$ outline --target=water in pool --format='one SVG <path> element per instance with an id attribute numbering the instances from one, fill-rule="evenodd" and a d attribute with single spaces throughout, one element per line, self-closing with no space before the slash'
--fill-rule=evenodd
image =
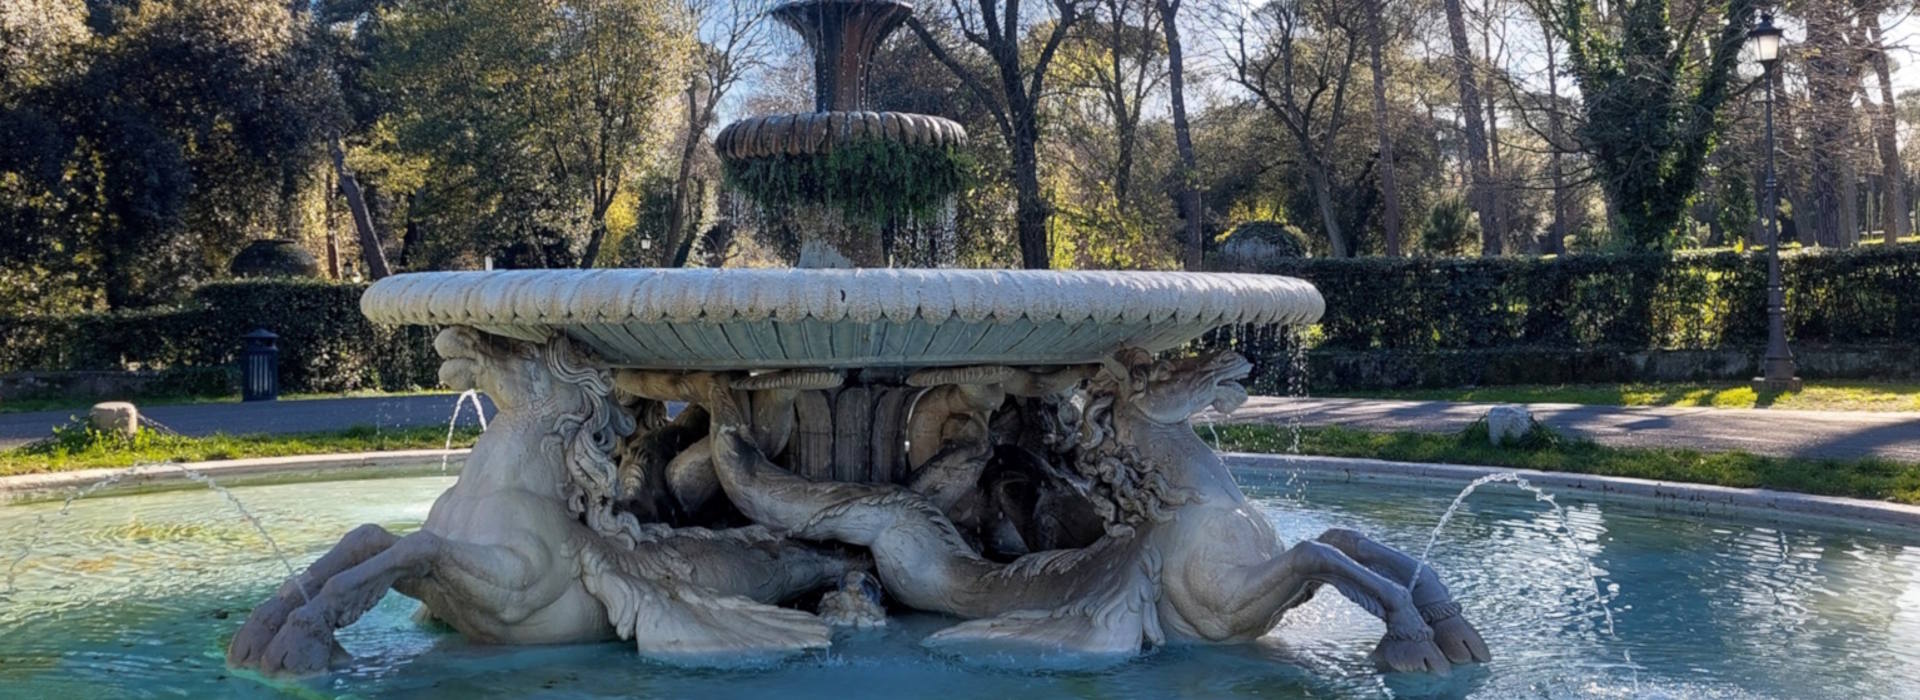
<path id="1" fill-rule="evenodd" d="M 412 622 L 417 604 L 394 593 L 338 639 L 358 660 L 331 675 L 294 682 L 266 682 L 223 667 L 225 639 L 286 574 L 260 537 L 218 494 L 198 491 L 83 500 L 57 518 L 58 503 L 0 508 L 0 562 L 10 561 L 35 534 L 36 515 L 48 516 L 42 541 L 19 565 L 15 590 L 0 595 L 0 697 L 547 697 L 774 698 L 909 697 L 978 698 L 1350 697 L 1613 698 L 1920 698 L 1920 538 L 1812 526 L 1672 517 L 1617 503 L 1601 505 L 1562 498 L 1596 583 L 1549 509 L 1510 487 L 1491 485 L 1467 502 L 1432 551 L 1433 560 L 1498 657 L 1441 679 L 1378 673 L 1365 657 L 1382 631 L 1379 623 L 1334 594 L 1320 594 L 1255 646 L 1168 649 L 1098 674 L 1036 674 L 983 667 L 921 651 L 913 642 L 949 621 L 931 617 L 895 618 L 885 632 L 841 634 L 832 651 L 767 669 L 723 672 L 682 670 L 643 662 L 620 644 L 540 648 L 486 648 Z M 353 525 L 374 521 L 400 532 L 415 529 L 450 478 L 437 477 L 257 487 L 235 491 L 299 566 L 316 558 Z M 1404 550 L 1419 551 L 1453 491 L 1315 482 L 1297 491 L 1284 473 L 1241 471 L 1242 484 L 1290 543 L 1336 526 L 1356 528 Z M 1597 582 L 1617 625 L 1610 635 L 1595 600 Z"/>

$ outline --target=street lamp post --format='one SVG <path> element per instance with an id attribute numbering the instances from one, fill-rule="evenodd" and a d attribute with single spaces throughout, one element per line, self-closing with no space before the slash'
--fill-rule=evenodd
<path id="1" fill-rule="evenodd" d="M 1752 381 L 1756 391 L 1798 391 L 1802 382 L 1796 375 L 1795 362 L 1787 341 L 1784 325 L 1785 305 L 1780 263 L 1780 237 L 1777 210 L 1778 197 L 1775 171 L 1773 113 L 1775 73 L 1783 31 L 1774 25 L 1772 13 L 1763 13 L 1757 25 L 1747 35 L 1762 68 L 1765 85 L 1765 129 L 1767 154 L 1765 175 L 1766 209 L 1770 239 L 1768 243 L 1768 341 L 1763 367 L 1763 376 Z"/>

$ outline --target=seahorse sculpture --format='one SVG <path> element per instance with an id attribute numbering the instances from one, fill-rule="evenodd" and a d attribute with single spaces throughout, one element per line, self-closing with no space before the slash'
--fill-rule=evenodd
<path id="1" fill-rule="evenodd" d="M 861 567 L 855 559 L 777 537 L 760 526 L 722 531 L 641 523 L 615 506 L 618 478 L 612 452 L 634 423 L 614 402 L 611 374 L 578 352 L 563 336 L 532 344 L 450 327 L 436 338 L 442 382 L 459 389 L 478 387 L 490 396 L 500 412 L 475 446 L 456 483 L 437 499 L 420 531 L 400 537 L 374 525 L 362 525 L 251 613 L 231 641 L 227 658 L 235 666 L 299 673 L 323 670 L 337 653 L 334 630 L 353 623 L 391 589 L 422 601 L 432 617 L 479 641 L 515 644 L 567 643 L 619 638 L 631 640 L 643 656 L 674 662 L 734 664 L 828 646 L 830 628 L 813 614 L 773 605 L 804 593 L 824 588 Z"/>
<path id="2" fill-rule="evenodd" d="M 888 593 L 905 606 L 970 619 L 929 637 L 928 645 L 954 649 L 1026 650 L 1037 660 L 1062 650 L 1078 657 L 1130 658 L 1146 647 L 1168 643 L 1249 641 L 1265 634 L 1287 613 L 1327 584 L 1386 623 L 1387 630 L 1374 655 L 1384 666 L 1403 671 L 1447 672 L 1452 664 L 1489 660 L 1488 648 L 1430 567 L 1350 530 L 1334 530 L 1288 548 L 1243 494 L 1218 456 L 1194 433 L 1187 419 L 1209 405 L 1228 412 L 1247 398 L 1239 383 L 1251 368 L 1238 354 L 1222 353 L 1175 362 L 1156 361 L 1144 351 L 1123 350 L 1104 366 L 1087 398 L 1076 465 L 1108 518 L 1107 534 L 1084 548 L 1032 553 L 1005 564 L 988 561 L 967 544 L 939 504 L 903 485 L 814 481 L 791 473 L 763 457 L 744 425 L 720 423 L 710 441 L 712 463 L 725 494 L 749 519 L 792 536 L 868 547 Z"/>

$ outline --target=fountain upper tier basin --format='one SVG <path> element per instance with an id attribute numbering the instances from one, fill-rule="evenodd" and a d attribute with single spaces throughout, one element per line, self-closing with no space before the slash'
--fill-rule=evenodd
<path id="1" fill-rule="evenodd" d="M 1234 324 L 1308 324 L 1320 318 L 1325 302 L 1311 283 L 1284 276 L 1216 273 L 912 269 L 608 269 L 414 273 L 382 279 L 361 298 L 362 311 L 375 323 L 465 325 L 502 336 L 535 341 L 563 332 L 614 365 L 658 369 L 761 369 L 807 367 L 917 367 L 972 364 L 1049 365 L 1095 362 L 1128 345 L 1156 352 L 1181 345 L 1216 327 Z"/>

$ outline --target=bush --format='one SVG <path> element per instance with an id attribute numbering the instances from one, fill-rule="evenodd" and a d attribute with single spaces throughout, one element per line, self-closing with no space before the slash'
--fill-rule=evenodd
<path id="1" fill-rule="evenodd" d="M 213 283 L 199 288 L 186 308 L 100 314 L 0 319 L 0 326 L 12 331 L 0 336 L 0 372 L 203 368 L 234 366 L 243 346 L 242 335 L 259 327 L 279 333 L 281 390 L 288 392 L 333 392 L 373 388 L 397 390 L 434 385 L 438 360 L 431 351 L 432 328 L 376 326 L 362 317 L 357 304 L 367 285 L 281 279 Z"/>
<path id="2" fill-rule="evenodd" d="M 1320 323 L 1321 348 L 1349 350 L 1452 350 L 1524 346 L 1587 349 L 1702 349 L 1763 344 L 1766 334 L 1766 259 L 1762 254 L 1724 252 L 1708 254 L 1590 254 L 1544 258 L 1438 259 L 1398 258 L 1273 260 L 1261 271 L 1300 277 L 1317 285 L 1326 300 L 1326 312 Z M 1920 341 L 1920 246 L 1893 246 L 1829 252 L 1789 252 L 1782 260 L 1788 307 L 1788 334 L 1795 342 L 1828 345 L 1906 343 Z"/>
<path id="3" fill-rule="evenodd" d="M 1477 242 L 1479 233 L 1464 199 L 1456 196 L 1441 200 L 1432 207 L 1421 227 L 1421 248 L 1431 255 L 1466 255 L 1478 249 Z"/>
<path id="4" fill-rule="evenodd" d="M 1486 384 L 1698 380 L 1748 376 L 1766 337 L 1766 257 L 1756 253 L 1721 252 L 1706 254 L 1580 254 L 1549 258 L 1435 259 L 1293 259 L 1269 261 L 1257 271 L 1296 276 L 1316 284 L 1326 301 L 1326 313 L 1313 331 L 1311 374 L 1317 387 L 1429 387 Z M 1920 245 L 1786 253 L 1782 260 L 1788 305 L 1787 332 L 1801 354 L 1804 377 L 1897 377 L 1903 349 L 1920 345 Z M 1197 344 L 1203 348 L 1232 348 L 1256 364 L 1256 392 L 1283 394 L 1295 341 L 1275 327 L 1237 326 L 1215 330 Z"/>

